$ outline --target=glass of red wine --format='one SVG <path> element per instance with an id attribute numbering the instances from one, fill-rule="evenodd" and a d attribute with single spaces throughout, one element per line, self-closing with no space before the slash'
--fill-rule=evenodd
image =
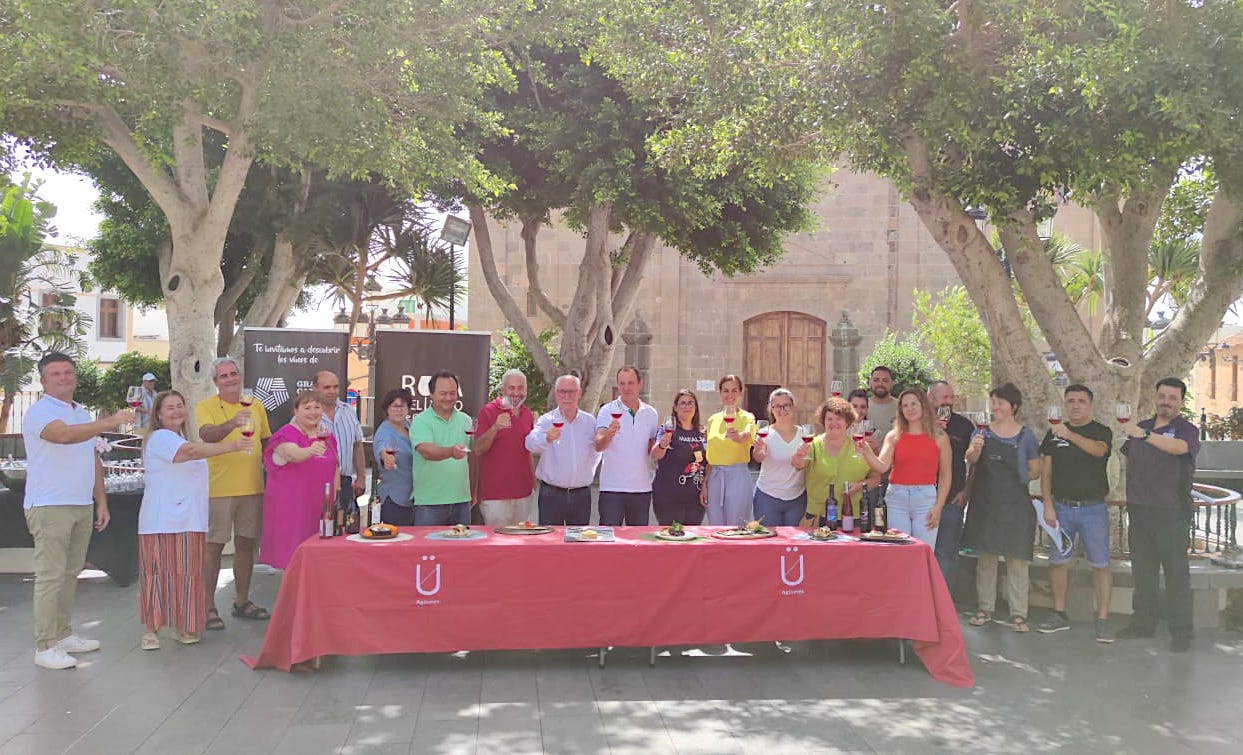
<path id="1" fill-rule="evenodd" d="M 1129 403 L 1122 402 L 1124 403 L 1118 403 L 1116 407 L 1116 419 L 1121 424 L 1125 424 L 1129 422 L 1131 418 L 1131 407 Z"/>
<path id="2" fill-rule="evenodd" d="M 839 380 L 835 380 L 831 382 L 831 395 L 834 397 L 840 397 L 842 394 L 844 386 L 843 381 Z"/>
<path id="3" fill-rule="evenodd" d="M 126 403 L 132 411 L 138 409 L 143 404 L 143 390 L 141 386 L 130 386 L 127 388 Z M 134 433 L 134 423 L 129 423 L 129 433 Z"/>
<path id="4" fill-rule="evenodd" d="M 757 436 L 763 440 L 767 438 L 770 430 L 770 424 L 768 420 L 761 420 L 763 419 L 757 421 Z"/>
<path id="5" fill-rule="evenodd" d="M 474 420 L 468 418 L 467 426 L 465 429 L 465 447 L 467 451 L 472 450 L 475 432 L 475 425 Z"/>
<path id="6" fill-rule="evenodd" d="M 331 430 L 321 425 L 319 428 L 316 440 L 324 444 L 325 444 L 325 453 L 320 455 L 326 455 L 326 447 L 329 440 L 332 436 Z"/>
<path id="7" fill-rule="evenodd" d="M 611 408 L 610 413 L 611 419 L 619 421 L 623 415 L 623 412 L 620 405 L 616 405 Z"/>
<path id="8" fill-rule="evenodd" d="M 731 405 L 727 405 L 724 409 L 723 416 L 723 420 L 726 426 L 726 431 L 732 428 L 736 418 L 737 408 Z"/>
<path id="9" fill-rule="evenodd" d="M 811 425 L 807 424 L 799 426 L 799 433 L 804 444 L 810 444 L 814 439 L 814 434 Z"/>
<path id="10" fill-rule="evenodd" d="M 975 421 L 976 430 L 983 434 L 987 434 L 990 424 L 990 415 L 987 411 L 976 412 Z"/>
<path id="11" fill-rule="evenodd" d="M 1047 416 L 1048 422 L 1052 425 L 1060 424 L 1062 420 L 1062 414 L 1061 405 L 1054 404 L 1047 407 Z"/>
<path id="12" fill-rule="evenodd" d="M 242 436 L 246 438 L 252 438 L 255 433 L 255 426 L 253 418 L 247 415 L 241 422 L 239 429 Z"/>
<path id="13" fill-rule="evenodd" d="M 662 426 L 662 432 L 664 436 L 672 436 L 675 428 L 674 418 L 671 416 L 666 416 Z"/>
<path id="14" fill-rule="evenodd" d="M 254 402 L 254 394 L 252 390 L 243 388 L 240 393 L 239 403 L 245 408 L 249 408 Z"/>

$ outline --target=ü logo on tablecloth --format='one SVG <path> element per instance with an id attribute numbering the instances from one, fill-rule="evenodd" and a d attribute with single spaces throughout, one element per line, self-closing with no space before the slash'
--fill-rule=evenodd
<path id="1" fill-rule="evenodd" d="M 786 553 L 781 555 L 780 559 L 781 575 L 781 579 L 784 584 L 792 587 L 800 585 L 804 580 L 804 559 L 803 555 L 798 553 L 798 549 L 796 546 L 786 547 Z M 787 564 L 787 555 L 798 554 L 795 562 L 793 567 Z M 797 578 L 792 577 L 797 567 Z"/>
<path id="2" fill-rule="evenodd" d="M 441 590 L 441 565 L 434 563 L 437 558 L 433 555 L 424 555 L 416 566 L 416 589 L 419 594 L 426 596 L 434 596 Z M 424 577 L 424 565 L 429 566 L 431 577 Z M 428 586 L 429 581 L 433 581 L 432 586 Z"/>

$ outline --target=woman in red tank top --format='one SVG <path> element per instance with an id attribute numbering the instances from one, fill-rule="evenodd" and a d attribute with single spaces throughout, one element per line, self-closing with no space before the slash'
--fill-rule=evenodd
<path id="1" fill-rule="evenodd" d="M 934 548 L 941 511 L 946 501 L 952 478 L 951 448 L 947 434 L 937 424 L 925 392 L 918 388 L 908 388 L 899 394 L 899 412 L 893 429 L 888 432 L 878 454 L 865 443 L 860 444 L 859 451 L 874 471 L 881 473 L 889 472 L 889 482 L 885 495 L 889 526 L 907 532 Z"/>

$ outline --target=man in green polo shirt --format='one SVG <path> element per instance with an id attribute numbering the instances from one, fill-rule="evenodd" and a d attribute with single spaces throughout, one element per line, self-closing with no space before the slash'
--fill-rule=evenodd
<path id="1" fill-rule="evenodd" d="M 431 377 L 432 405 L 416 416 L 410 425 L 410 437 L 413 450 L 414 522 L 416 526 L 447 526 L 457 524 L 469 525 L 471 496 L 466 443 L 472 421 L 470 417 L 456 408 L 459 395 L 459 380 L 451 371 L 439 371 Z"/>

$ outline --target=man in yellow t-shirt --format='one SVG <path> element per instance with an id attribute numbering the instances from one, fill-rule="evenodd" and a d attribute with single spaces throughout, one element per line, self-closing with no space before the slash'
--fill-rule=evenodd
<path id="1" fill-rule="evenodd" d="M 263 497 L 262 444 L 256 444 L 250 451 L 229 453 L 209 458 L 209 520 L 204 563 L 204 585 L 208 610 L 206 630 L 223 630 L 225 625 L 215 607 L 215 597 L 224 546 L 233 537 L 235 548 L 233 560 L 235 598 L 231 614 L 239 619 L 265 620 L 271 617 L 269 612 L 250 601 L 249 596 L 256 546 L 261 533 Z M 255 437 L 262 442 L 272 435 L 264 407 L 258 400 L 246 407 L 242 402 L 242 379 L 237 362 L 228 356 L 214 361 L 213 380 L 219 393 L 199 402 L 194 413 L 199 435 L 204 442 L 217 443 L 236 439 L 246 418 L 252 421 Z"/>

